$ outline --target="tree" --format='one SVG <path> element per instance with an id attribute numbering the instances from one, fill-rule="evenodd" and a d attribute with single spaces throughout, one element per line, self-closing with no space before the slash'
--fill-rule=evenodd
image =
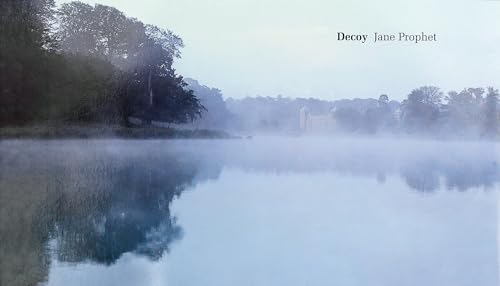
<path id="1" fill-rule="evenodd" d="M 123 13 L 115 8 L 98 4 L 93 6 L 79 2 L 63 3 L 57 12 L 57 24 L 56 34 L 63 52 L 98 57 L 108 60 L 116 66 L 123 70 L 133 69 L 140 59 L 138 59 L 141 46 L 145 44 L 146 38 L 145 27 L 143 23 L 135 19 L 126 17 Z"/>
<path id="2" fill-rule="evenodd" d="M 48 93 L 48 87 L 46 79 L 48 61 L 54 45 L 49 31 L 54 4 L 53 0 L 2 0 L 0 4 L 0 125 L 27 123 L 37 117 L 38 113 L 37 107 L 44 103 L 43 97 Z"/>
<path id="3" fill-rule="evenodd" d="M 446 99 L 448 102 L 448 118 L 449 124 L 453 131 L 462 133 L 476 127 L 480 122 L 480 108 L 482 101 L 482 94 L 484 93 L 484 89 L 480 88 L 467 88 L 458 93 L 454 91 L 450 91 Z"/>
<path id="4" fill-rule="evenodd" d="M 423 131 L 425 130 L 429 131 L 436 125 L 440 112 L 441 102 L 443 95 L 439 88 L 432 86 L 423 86 L 412 91 L 402 103 L 402 122 L 405 129 L 409 132 Z"/>
<path id="5" fill-rule="evenodd" d="M 151 25 L 146 25 L 136 19 L 126 17 L 123 13 L 112 7 L 101 5 L 93 6 L 79 2 L 70 2 L 62 5 L 58 12 L 58 24 L 57 35 L 61 42 L 61 47 L 65 52 L 100 58 L 110 62 L 119 69 L 117 73 L 118 87 L 116 93 L 117 104 L 123 122 L 126 123 L 130 116 L 141 117 L 146 123 L 155 120 L 161 120 L 169 122 L 183 122 L 192 120 L 201 115 L 202 106 L 197 98 L 186 88 L 186 84 L 181 76 L 177 75 L 172 66 L 175 59 L 180 57 L 180 50 L 184 45 L 181 38 L 170 31 Z"/>
<path id="6" fill-rule="evenodd" d="M 336 110 L 334 114 L 336 121 L 337 121 L 340 128 L 345 131 L 352 132 L 356 131 L 356 130 L 360 129 L 361 125 L 362 125 L 363 115 L 358 111 L 352 108 L 346 107 L 348 108 L 340 108 Z"/>
<path id="7" fill-rule="evenodd" d="M 377 107 L 368 108 L 364 114 L 364 118 L 363 127 L 368 133 L 375 133 L 381 130 L 387 131 L 395 127 L 395 121 L 389 103 L 389 98 L 385 93 L 379 96 Z"/>
<path id="8" fill-rule="evenodd" d="M 389 108 L 388 103 L 389 105 L 389 97 L 385 94 L 383 94 L 379 96 L 378 102 L 378 106 L 379 108 L 383 108 L 385 109 Z"/>
<path id="9" fill-rule="evenodd" d="M 484 107 L 484 134 L 489 137 L 497 136 L 498 132 L 498 126 L 499 122 L 498 113 L 498 107 L 499 93 L 498 89 L 494 89 L 493 87 L 488 87 L 488 91 L 485 102 Z"/>
<path id="10" fill-rule="evenodd" d="M 227 108 L 226 103 L 223 98 L 221 90 L 216 88 L 212 88 L 202 85 L 197 81 L 193 79 L 185 79 L 189 89 L 193 90 L 194 94 L 200 101 L 203 106 L 207 108 L 207 110 L 202 112 L 202 119 L 198 126 L 206 129 L 213 128 L 225 128 L 229 120 L 232 116 L 231 112 Z"/>

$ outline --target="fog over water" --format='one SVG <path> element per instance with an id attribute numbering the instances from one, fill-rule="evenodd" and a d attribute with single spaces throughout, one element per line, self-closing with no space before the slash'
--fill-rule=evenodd
<path id="1" fill-rule="evenodd" d="M 332 285 L 361 286 L 500 286 L 500 77 L 500 28 L 500 1 L 362 1 L 154 0 L 87 0 L 0 0 L 0 286 L 285 286 Z M 389 40 L 401 33 L 429 38 L 425 41 Z M 373 41 L 378 34 L 386 39 Z"/>
<path id="2" fill-rule="evenodd" d="M 0 285 L 7 285 L 101 285 L 460 285 L 498 285 L 499 269 L 499 210 L 500 156 L 498 143 L 341 137 L 257 137 L 251 140 L 99 140 L 0 141 Z"/>

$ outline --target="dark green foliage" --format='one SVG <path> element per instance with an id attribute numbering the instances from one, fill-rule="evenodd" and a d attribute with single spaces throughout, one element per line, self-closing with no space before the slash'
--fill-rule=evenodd
<path id="1" fill-rule="evenodd" d="M 152 91 L 155 96 L 154 98 L 153 111 L 154 118 L 164 122 L 183 123 L 190 122 L 201 115 L 203 109 L 198 98 L 194 94 L 193 90 L 186 90 L 187 83 L 186 85 L 181 77 L 176 77 L 168 81 L 165 77 L 158 76 L 153 80 Z"/>
<path id="2" fill-rule="evenodd" d="M 177 75 L 172 67 L 174 59 L 180 57 L 180 50 L 183 46 L 182 40 L 172 32 L 150 25 L 146 25 L 135 19 L 129 18 L 115 8 L 102 5 L 91 6 L 80 2 L 73 2 L 62 5 L 57 14 L 60 25 L 57 31 L 57 35 L 61 42 L 61 48 L 67 53 L 95 57 L 111 63 L 118 68 L 118 83 L 116 98 L 117 113 L 123 122 L 127 122 L 128 117 L 132 116 L 140 118 L 149 123 L 154 120 L 177 123 L 184 123 L 192 120 L 201 115 L 202 106 L 193 93 L 186 89 L 186 85 L 181 77 Z"/>
<path id="3" fill-rule="evenodd" d="M 187 90 L 185 83 L 172 67 L 174 59 L 180 57 L 180 50 L 183 46 L 182 40 L 172 32 L 150 25 L 146 25 L 136 19 L 126 17 L 123 13 L 112 7 L 101 5 L 92 6 L 79 2 L 64 3 L 59 10 L 55 11 L 53 1 L 45 0 L 5 1 L 1 3 L 0 64 L 0 126 L 25 124 L 43 121 L 60 122 L 78 122 L 121 123 L 128 125 L 129 116 L 137 116 L 145 122 L 156 120 L 179 123 L 191 121 L 200 116 L 203 107 L 192 91 Z"/>
<path id="4" fill-rule="evenodd" d="M 51 92 L 44 110 L 48 112 L 44 118 L 58 121 L 71 122 L 114 122 L 118 116 L 118 112 L 116 109 L 116 100 L 115 91 L 117 87 L 116 70 L 110 63 L 94 57 L 85 57 L 77 55 L 57 56 L 58 65 L 59 69 L 52 69 L 56 72 L 50 74 Z"/>
<path id="5" fill-rule="evenodd" d="M 43 97 L 47 95 L 49 87 L 47 82 L 41 75 L 48 73 L 49 49 L 53 45 L 49 38 L 49 29 L 51 14 L 54 3 L 48 0 L 2 0 L 0 4 L 0 125 L 11 124 L 24 124 L 36 118 L 40 112 L 37 107 L 43 102 Z"/>

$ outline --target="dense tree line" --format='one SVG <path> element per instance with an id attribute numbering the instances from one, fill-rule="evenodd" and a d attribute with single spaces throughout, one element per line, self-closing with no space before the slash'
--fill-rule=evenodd
<path id="1" fill-rule="evenodd" d="M 353 132 L 359 132 L 367 130 L 369 125 L 375 123 L 383 125 L 392 125 L 389 121 L 383 123 L 377 121 L 370 117 L 380 116 L 384 120 L 398 109 L 400 105 L 398 101 L 390 100 L 387 96 L 384 102 L 372 98 L 362 99 L 358 98 L 352 99 L 344 99 L 331 101 L 313 98 L 290 98 L 280 96 L 276 97 L 248 97 L 241 99 L 237 99 L 229 98 L 226 102 L 228 108 L 233 115 L 233 119 L 230 125 L 231 129 L 250 131 L 264 131 L 273 132 L 278 131 L 293 132 L 297 132 L 299 128 L 299 112 L 302 107 L 307 107 L 311 114 L 315 115 L 324 114 L 331 114 L 337 121 L 338 131 Z"/>
<path id="2" fill-rule="evenodd" d="M 137 117 L 147 123 L 153 120 L 180 123 L 195 120 L 205 108 L 172 66 L 175 59 L 180 57 L 180 50 L 183 46 L 182 39 L 170 31 L 128 17 L 115 8 L 98 4 L 93 6 L 79 2 L 64 3 L 57 10 L 53 0 L 4 0 L 0 4 L 0 126 L 24 124 L 43 121 L 72 122 L 98 122 L 127 124 L 129 117 Z"/>
<path id="3" fill-rule="evenodd" d="M 356 108 L 356 106 L 344 106 L 340 104 L 336 104 L 334 114 L 338 127 L 339 131 L 347 132 L 370 133 L 387 132 L 391 130 L 394 130 L 397 124 L 397 119 L 395 115 L 396 111 L 400 108 L 400 103 L 394 100 L 390 101 L 387 95 L 384 94 L 379 96 L 379 100 L 372 99 L 365 108 Z"/>
<path id="4" fill-rule="evenodd" d="M 494 137 L 498 135 L 499 112 L 497 108 L 499 95 L 497 90 L 491 87 L 486 90 L 482 88 L 466 88 L 459 92 L 451 91 L 446 95 L 437 87 L 431 86 L 423 86 L 410 92 L 406 99 L 402 101 L 399 107 L 394 104 L 391 108 L 388 104 L 388 98 L 385 94 L 380 96 L 377 106 L 368 108 L 364 113 L 350 108 L 340 108 L 336 110 L 335 115 L 341 130 L 371 133 L 384 132 L 448 136 L 487 137 Z"/>
<path id="5" fill-rule="evenodd" d="M 371 98 L 363 99 L 344 99 L 332 101 L 309 98 L 263 97 L 248 97 L 241 99 L 227 99 L 226 104 L 233 116 L 230 127 L 237 130 L 274 132 L 279 131 L 299 131 L 299 112 L 302 107 L 307 107 L 312 115 L 322 115 L 331 114 L 336 120 L 336 132 L 363 134 L 390 133 L 395 134 L 407 134 L 433 136 L 495 137 L 499 134 L 498 90 L 491 88 L 466 88 L 459 92 L 451 91 L 445 95 L 439 88 L 431 86 L 424 86 L 413 90 L 408 94 L 406 99 L 401 102 L 390 100 L 388 95 L 380 95 L 378 99 Z"/>
<path id="6" fill-rule="evenodd" d="M 447 96 L 437 87 L 429 86 L 426 86 L 414 89 L 402 103 L 400 120 L 404 131 L 411 133 L 422 133 L 451 134 L 467 136 L 474 135 L 479 135 L 482 137 L 495 137 L 498 133 L 498 124 L 499 120 L 497 107 L 498 103 L 498 91 L 490 86 L 486 91 L 482 88 L 466 88 L 459 92 L 453 91 L 448 92 Z"/>
<path id="7" fill-rule="evenodd" d="M 79 2 L 66 3 L 56 8 L 53 0 L 2 0 L 0 4 L 0 126 L 19 125 L 47 121 L 53 122 L 118 123 L 127 125 L 131 117 L 138 118 L 146 124 L 155 121 L 174 123 L 191 122 L 202 115 L 206 118 L 199 123 L 206 128 L 226 128 L 254 131 L 270 131 L 297 130 L 299 109 L 306 105 L 313 114 L 333 113 L 340 131 L 371 134 L 381 132 L 420 134 L 444 134 L 498 136 L 498 91 L 493 88 L 466 88 L 460 91 L 450 91 L 445 95 L 438 87 L 426 86 L 415 89 L 400 103 L 383 94 L 378 99 L 360 99 L 329 101 L 310 98 L 260 97 L 223 100 L 220 90 L 203 86 L 194 80 L 186 81 L 176 73 L 172 63 L 181 55 L 182 39 L 174 33 L 129 17 L 113 7 L 97 4 L 93 6 Z"/>

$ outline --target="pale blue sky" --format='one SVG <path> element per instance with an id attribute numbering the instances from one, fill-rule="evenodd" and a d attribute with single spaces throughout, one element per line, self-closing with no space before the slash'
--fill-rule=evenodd
<path id="1" fill-rule="evenodd" d="M 316 97 L 326 99 L 378 97 L 380 93 L 387 93 L 391 98 L 402 99 L 415 87 L 432 84 L 447 90 L 471 86 L 500 86 L 500 1 L 462 0 L 426 0 L 412 1 L 390 0 L 373 1 L 347 0 L 172 0 L 87 0 L 82 2 L 111 5 L 144 22 L 173 30 L 182 37 L 186 45 L 182 58 L 175 65 L 179 74 L 197 79 L 204 84 L 221 89 L 226 97 L 263 96 Z M 388 33 L 406 32 L 411 33 L 425 32 L 437 33 L 438 43 L 411 44 L 395 43 L 374 44 L 346 43 L 336 41 L 337 32 L 362 33 L 372 36 L 373 32 Z M 58 4 L 70 1 L 58 0 Z"/>

